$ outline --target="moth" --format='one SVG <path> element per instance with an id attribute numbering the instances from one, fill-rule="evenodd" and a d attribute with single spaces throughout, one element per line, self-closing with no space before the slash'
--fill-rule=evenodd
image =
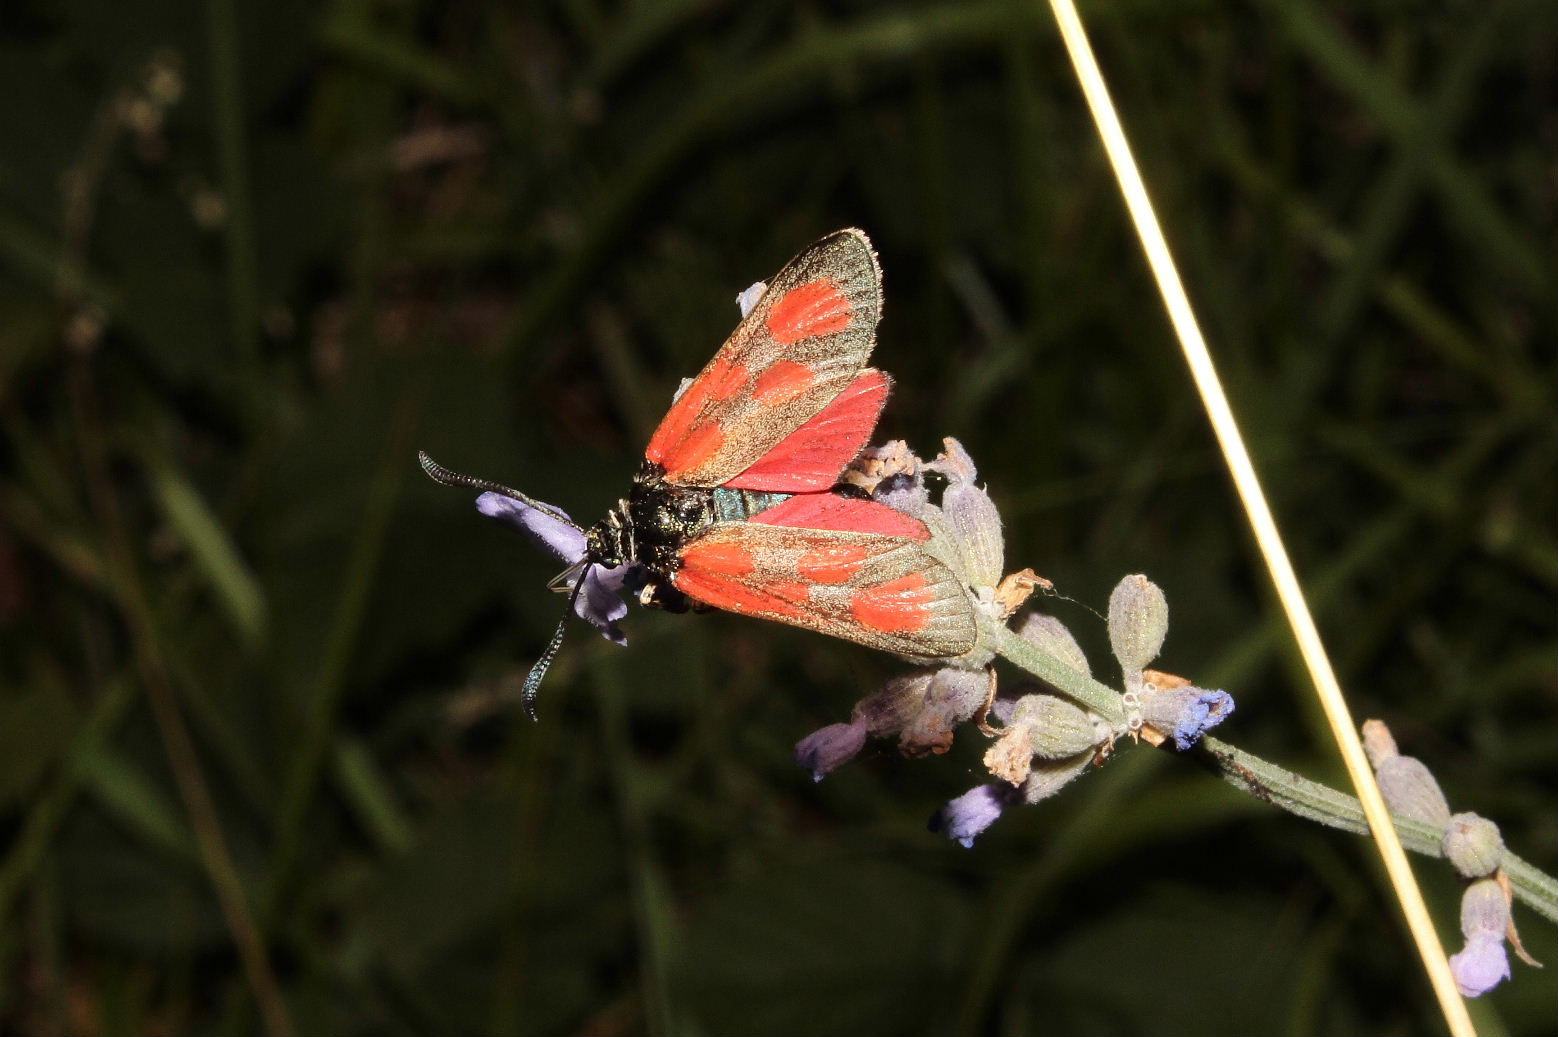
<path id="1" fill-rule="evenodd" d="M 500 493 L 582 534 L 583 551 L 556 581 L 578 598 L 591 572 L 624 568 L 641 604 L 674 610 L 705 606 L 782 622 L 901 655 L 950 658 L 968 652 L 976 642 L 976 619 L 968 588 L 952 570 L 927 550 L 932 534 L 922 522 L 838 483 L 841 474 L 870 438 L 892 386 L 888 374 L 867 366 L 882 308 L 882 275 L 870 241 L 860 229 L 845 229 L 826 236 L 797 255 L 771 280 L 724 345 L 678 395 L 650 439 L 630 491 L 595 525 L 585 530 L 558 511 L 504 486 L 452 473 L 421 454 L 423 467 L 437 481 Z M 524 700 L 531 715 L 540 678 L 561 644 L 562 625 L 526 681 Z"/>

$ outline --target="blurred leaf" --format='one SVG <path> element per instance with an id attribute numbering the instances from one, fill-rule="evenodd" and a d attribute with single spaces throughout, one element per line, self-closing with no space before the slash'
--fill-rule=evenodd
<path id="1" fill-rule="evenodd" d="M 1087 925 L 1074 931 L 1033 934 L 1025 950 L 1031 965 L 1022 977 L 1027 1003 L 1006 1003 L 1002 1012 L 1053 1032 L 1100 1034 L 1131 1032 L 1240 1035 L 1272 1027 L 1275 1010 L 1291 1004 L 1302 946 L 1282 929 L 1273 929 L 1271 900 L 1210 895 L 1205 888 L 1151 883 L 1135 889 L 1119 904 L 1100 902 Z M 1357 1032 L 1359 1022 L 1334 1005 L 1319 1017 L 1320 1032 Z"/>
<path id="2" fill-rule="evenodd" d="M 41 684 L 0 697 L 0 809 L 21 803 L 31 795 L 38 782 L 59 759 L 69 746 L 78 729 L 80 718 L 70 699 L 57 687 Z"/>
<path id="3" fill-rule="evenodd" d="M 154 844 L 191 862 L 198 860 L 193 839 L 178 808 L 128 759 L 107 745 L 98 745 L 77 761 L 86 785 L 110 813 L 123 822 L 136 834 L 146 837 Z"/>
<path id="4" fill-rule="evenodd" d="M 766 871 L 726 884 L 703 903 L 687 923 L 683 959 L 677 963 L 677 991 L 695 1011 L 703 1031 L 734 1034 L 811 1034 L 935 1032 L 937 1020 L 945 1021 L 968 925 L 956 889 L 924 875 L 875 858 L 859 860 L 839 859 L 797 866 L 784 872 Z"/>
<path id="5" fill-rule="evenodd" d="M 344 740 L 337 746 L 334 760 L 336 776 L 347 796 L 356 807 L 363 822 L 389 852 L 406 851 L 412 840 L 411 828 L 395 797 L 394 792 L 376 766 L 372 756 L 361 742 L 356 740 Z"/>
<path id="6" fill-rule="evenodd" d="M 215 592 L 218 600 L 247 647 L 254 651 L 264 642 L 266 634 L 266 603 L 261 588 L 224 527 L 210 510 L 194 487 L 165 460 L 148 453 L 147 462 L 164 515 L 176 531 Z"/>
<path id="7" fill-rule="evenodd" d="M 168 854 L 160 848 L 150 850 L 131 841 L 123 830 L 99 815 L 78 811 L 59 842 L 64 882 L 69 890 L 68 909 L 71 925 L 102 942 L 141 953 L 151 951 L 161 953 L 212 950 L 228 946 L 227 931 L 203 873 L 196 867 L 170 867 Z"/>
<path id="8" fill-rule="evenodd" d="M 488 796 L 476 795 L 454 805 L 420 833 L 417 843 L 409 851 L 387 861 L 367 905 L 369 924 L 384 951 L 399 968 L 413 970 L 428 964 L 456 943 L 497 924 L 515 892 L 511 880 L 517 846 L 512 828 L 513 804 Z"/>

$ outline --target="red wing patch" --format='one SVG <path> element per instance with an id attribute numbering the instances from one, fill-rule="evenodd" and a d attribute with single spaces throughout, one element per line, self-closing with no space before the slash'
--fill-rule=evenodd
<path id="1" fill-rule="evenodd" d="M 717 523 L 685 547 L 672 583 L 694 600 L 733 612 L 788 623 L 883 650 L 914 656 L 950 657 L 964 654 L 977 638 L 975 617 L 969 594 L 949 569 L 926 553 L 921 543 L 899 537 L 851 531 L 791 528 L 752 523 Z"/>
<path id="2" fill-rule="evenodd" d="M 836 282 L 825 277 L 798 286 L 788 291 L 775 305 L 764 322 L 770 334 L 777 342 L 787 345 L 812 336 L 835 333 L 847 327 L 851 317 L 851 306 Z"/>
<path id="3" fill-rule="evenodd" d="M 881 310 L 881 275 L 868 239 L 857 229 L 829 235 L 798 255 L 776 275 L 759 301 L 705 368 L 675 401 L 647 445 L 645 458 L 663 467 L 667 481 L 681 485 L 719 487 L 753 466 L 852 388 L 871 351 Z M 866 404 L 856 401 L 828 423 L 827 435 L 841 436 L 846 425 L 852 439 Z M 859 446 L 827 473 L 821 486 L 809 481 L 802 489 L 818 489 L 831 484 Z M 823 452 L 830 458 L 844 447 L 835 439 Z M 862 445 L 871 432 L 868 425 L 860 439 Z"/>
<path id="4" fill-rule="evenodd" d="M 796 528 L 868 533 L 924 541 L 929 539 L 929 529 L 917 519 L 875 501 L 824 493 L 796 495 L 752 517 L 754 523 Z"/>
<path id="5" fill-rule="evenodd" d="M 721 485 L 731 488 L 792 493 L 812 493 L 828 489 L 836 483 L 841 471 L 858 455 L 872 433 L 892 383 L 885 373 L 869 368 L 858 375 L 832 402 L 746 469 Z"/>

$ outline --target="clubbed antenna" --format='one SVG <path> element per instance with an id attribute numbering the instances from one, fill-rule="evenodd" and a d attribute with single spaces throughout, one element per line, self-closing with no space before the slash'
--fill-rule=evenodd
<path id="1" fill-rule="evenodd" d="M 576 603 L 588 575 L 588 565 L 580 573 L 571 593 L 563 616 L 546 648 L 531 669 L 524 683 L 522 694 L 522 704 L 528 718 L 533 722 L 538 720 L 536 705 L 540 683 L 560 649 L 569 619 L 574 612 Z"/>
<path id="2" fill-rule="evenodd" d="M 530 497 L 505 485 L 455 472 L 437 463 L 424 451 L 418 451 L 419 463 L 428 476 L 441 484 L 495 493 L 518 501 L 576 528 L 580 528 L 565 515 L 553 507 Z"/>

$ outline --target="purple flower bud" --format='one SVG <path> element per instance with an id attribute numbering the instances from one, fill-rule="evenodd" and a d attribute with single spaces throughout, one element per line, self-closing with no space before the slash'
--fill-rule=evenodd
<path id="1" fill-rule="evenodd" d="M 938 670 L 928 693 L 928 702 L 944 704 L 960 723 L 970 718 L 987 700 L 991 687 L 989 675 L 983 670 L 971 670 L 953 666 L 946 666 Z"/>
<path id="2" fill-rule="evenodd" d="M 913 722 L 925 707 L 927 696 L 937 668 L 921 668 L 891 678 L 879 689 L 858 702 L 853 711 L 853 720 L 865 724 L 870 734 L 880 736 L 896 735 Z"/>
<path id="3" fill-rule="evenodd" d="M 1498 826 L 1493 822 L 1474 813 L 1460 813 L 1450 818 L 1442 839 L 1442 849 L 1445 856 L 1464 878 L 1484 878 L 1493 874 L 1501 865 L 1505 849 Z"/>
<path id="4" fill-rule="evenodd" d="M 903 731 L 900 743 L 900 750 L 908 755 L 940 754 L 946 752 L 952 744 L 954 728 L 973 716 L 989 696 L 989 679 L 983 671 L 947 666 L 936 669 L 926 695 L 924 708 Z"/>
<path id="5" fill-rule="evenodd" d="M 1063 760 L 1069 763 L 1087 760 L 1094 745 L 1108 737 L 1107 729 L 1101 733 L 1094 719 L 1078 706 L 1054 696 L 1030 693 L 1018 699 L 1008 712 L 1008 725 L 984 756 L 983 762 L 992 775 L 1015 786 L 1023 784 L 1029 777 L 1036 763 Z"/>
<path id="6" fill-rule="evenodd" d="M 1048 798 L 1086 772 L 1093 757 L 1091 753 L 1085 753 L 1068 760 L 1036 760 L 1020 791 L 1025 802 L 1032 804 Z"/>
<path id="7" fill-rule="evenodd" d="M 1199 688 L 1191 685 L 1153 690 L 1143 698 L 1142 715 L 1145 724 L 1174 739 L 1177 750 L 1184 751 L 1192 747 L 1205 731 L 1215 726 L 1234 711 L 1234 701 L 1226 692 Z"/>
<path id="8" fill-rule="evenodd" d="M 995 587 L 1001 578 L 1004 561 L 1004 543 L 1000 516 L 987 492 L 973 482 L 978 473 L 970 456 L 956 439 L 949 437 L 943 440 L 945 452 L 926 468 L 944 476 L 949 481 L 941 497 L 941 507 L 949 527 L 958 543 L 964 564 L 963 574 L 974 587 Z"/>
<path id="9" fill-rule="evenodd" d="M 1132 575 L 1122 579 L 1111 594 L 1108 616 L 1108 631 L 1113 652 L 1127 674 L 1141 670 L 1158 655 L 1168 628 L 1168 606 L 1162 591 L 1144 575 Z"/>
<path id="10" fill-rule="evenodd" d="M 1450 821 L 1450 809 L 1443 793 L 1427 766 L 1414 757 L 1387 755 L 1376 762 L 1376 777 L 1383 796 L 1391 811 L 1397 815 L 1428 823 L 1442 830 Z"/>
<path id="11" fill-rule="evenodd" d="M 1070 701 L 1051 695 L 1033 694 L 1021 697 L 1013 708 L 1010 724 L 1032 726 L 1031 745 L 1034 754 L 1046 759 L 1067 759 L 1090 750 L 1102 739 L 1097 719 Z"/>
<path id="12" fill-rule="evenodd" d="M 1463 950 L 1450 957 L 1449 964 L 1461 995 L 1468 997 L 1480 997 L 1511 976 L 1507 954 L 1502 938 L 1480 934 L 1469 940 Z"/>
<path id="13" fill-rule="evenodd" d="M 1079 672 L 1090 676 L 1091 672 L 1087 659 L 1076 639 L 1061 621 L 1052 616 L 1031 611 L 1024 619 L 1018 630 L 1020 636 Z"/>
<path id="14" fill-rule="evenodd" d="M 1502 940 L 1507 932 L 1511 916 L 1509 899 L 1500 883 L 1495 879 L 1489 878 L 1476 881 L 1469 884 L 1463 894 L 1460 922 L 1463 936 L 1469 940 L 1482 936 L 1492 936 Z"/>
<path id="15" fill-rule="evenodd" d="M 526 535 L 539 545 L 551 551 L 572 566 L 584 563 L 587 546 L 584 534 L 561 509 L 545 510 L 499 493 L 484 492 L 477 499 L 477 508 L 483 514 Z M 579 578 L 584 580 L 584 586 L 575 602 L 575 613 L 596 627 L 605 638 L 623 646 L 627 640 L 617 624 L 627 615 L 627 607 L 619 595 L 633 566 L 606 568 L 592 564 L 582 564 L 582 573 L 567 584 L 570 593 Z"/>
<path id="16" fill-rule="evenodd" d="M 864 745 L 868 732 L 865 724 L 858 721 L 846 724 L 835 724 L 817 730 L 800 741 L 795 747 L 794 758 L 800 766 L 811 771 L 814 781 L 820 782 L 824 776 L 846 763 L 856 755 Z"/>
<path id="17" fill-rule="evenodd" d="M 1363 747 L 1372 765 L 1377 769 L 1384 761 L 1398 756 L 1399 752 L 1395 741 L 1386 724 L 1378 719 L 1369 719 L 1364 722 L 1361 728 Z"/>
<path id="18" fill-rule="evenodd" d="M 991 825 L 1014 799 L 1010 787 L 992 783 L 979 786 L 945 804 L 930 820 L 930 829 L 960 843 L 965 847 L 971 847 L 975 838 Z"/>

